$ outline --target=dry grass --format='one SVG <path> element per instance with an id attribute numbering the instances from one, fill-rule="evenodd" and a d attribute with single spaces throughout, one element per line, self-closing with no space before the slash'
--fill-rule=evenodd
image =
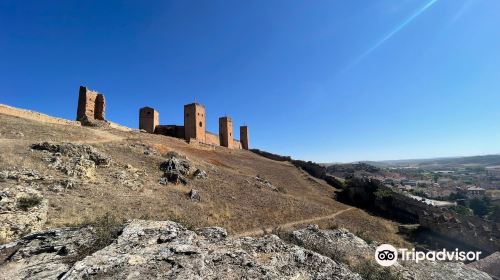
<path id="1" fill-rule="evenodd" d="M 322 181 L 315 179 L 288 163 L 272 161 L 247 151 L 226 149 L 221 147 L 205 149 L 178 139 L 151 134 L 113 130 L 100 130 L 67 125 L 49 124 L 0 115 L 0 140 L 8 145 L 0 145 L 0 170 L 18 167 L 33 169 L 55 178 L 49 182 L 40 182 L 40 190 L 50 203 L 47 228 L 81 223 L 98 218 L 103 213 L 113 213 L 118 220 L 123 220 L 147 217 L 151 219 L 180 221 L 190 227 L 217 226 L 225 227 L 231 234 L 263 227 L 267 228 L 294 221 L 329 215 L 348 207 L 332 198 L 334 189 Z M 49 190 L 52 183 L 68 178 L 61 172 L 48 168 L 40 153 L 30 151 L 29 145 L 41 141 L 87 142 L 113 159 L 113 165 L 108 168 L 98 168 L 92 180 L 78 181 L 75 187 L 58 193 Z M 198 168 L 205 170 L 209 179 L 192 181 L 186 186 L 159 185 L 158 181 L 162 173 L 157 167 L 164 159 L 161 155 L 174 151 L 186 156 Z M 395 234 L 395 225 L 385 220 L 371 216 L 362 211 L 351 211 L 336 218 L 334 222 L 354 232 L 362 232 L 374 240 L 401 242 Z M 140 171 L 142 186 L 132 189 L 120 183 L 112 174 L 124 169 L 127 164 Z M 257 173 L 279 188 L 279 192 L 259 187 L 254 183 Z M 191 188 L 200 190 L 201 202 L 192 202 L 187 194 Z M 140 149 L 145 145 L 156 150 L 159 155 L 147 155 Z M 12 131 L 21 131 L 25 136 L 15 136 Z"/>
<path id="2" fill-rule="evenodd" d="M 403 239 L 401 235 L 397 234 L 397 223 L 374 216 L 360 209 L 355 209 L 348 213 L 337 216 L 335 220 L 330 221 L 326 221 L 320 224 L 320 227 L 326 229 L 345 228 L 363 239 L 368 243 L 375 241 L 382 243 L 386 243 L 402 247 L 407 246 L 410 244 Z"/>

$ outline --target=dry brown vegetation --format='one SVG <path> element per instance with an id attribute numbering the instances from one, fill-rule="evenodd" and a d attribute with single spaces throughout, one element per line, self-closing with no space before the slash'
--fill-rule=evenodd
<path id="1" fill-rule="evenodd" d="M 0 171 L 16 168 L 33 169 L 44 175 L 50 175 L 53 179 L 40 182 L 37 188 L 50 202 L 47 227 L 57 227 L 81 223 L 101 217 L 106 213 L 111 213 L 118 219 L 142 218 L 179 221 L 191 227 L 212 226 L 226 227 L 230 233 L 238 233 L 332 214 L 349 207 L 332 199 L 334 189 L 323 181 L 312 178 L 306 173 L 287 162 L 278 162 L 264 158 L 245 150 L 231 150 L 221 147 L 210 147 L 190 144 L 178 139 L 157 135 L 113 129 L 97 129 L 64 124 L 50 123 L 0 114 Z M 51 185 L 58 181 L 68 179 L 67 175 L 50 168 L 39 152 L 30 150 L 30 145 L 41 141 L 87 143 L 112 159 L 112 166 L 105 168 L 97 168 L 94 178 L 76 181 L 73 187 L 57 192 L 52 190 Z M 370 239 L 400 244 L 404 241 L 396 233 L 396 225 L 384 219 L 372 216 L 361 210 L 347 211 L 333 219 L 319 222 L 324 227 L 335 225 L 349 229 L 354 233 L 361 233 Z M 188 185 L 160 185 L 158 182 L 162 174 L 158 167 L 169 150 L 186 156 L 197 167 L 206 171 L 209 178 L 202 180 L 191 180 Z M 138 173 L 139 186 L 131 187 L 122 184 L 119 177 L 121 171 Z M 258 186 L 255 179 L 257 175 L 270 181 L 279 191 L 274 191 Z M 192 188 L 201 192 L 201 202 L 192 202 L 187 195 Z M 144 153 L 147 149 L 157 151 L 149 155 Z M 8 183 L 0 182 L 0 189 Z"/>

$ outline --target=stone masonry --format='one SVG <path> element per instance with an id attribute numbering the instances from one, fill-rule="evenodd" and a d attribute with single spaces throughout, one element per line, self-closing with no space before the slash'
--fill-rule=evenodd
<path id="1" fill-rule="evenodd" d="M 193 104 L 188 104 L 184 106 L 184 116 L 185 138 L 188 142 L 189 140 L 194 139 L 200 142 L 205 142 L 205 122 L 206 118 L 205 113 L 205 108 L 203 105 L 196 103 L 191 103 Z"/>
<path id="2" fill-rule="evenodd" d="M 150 107 L 144 107 L 140 109 L 139 114 L 139 129 L 143 129 L 149 133 L 155 133 L 156 128 L 159 124 L 159 114 L 157 111 Z"/>
<path id="3" fill-rule="evenodd" d="M 246 126 L 240 126 L 240 140 L 242 148 L 243 149 L 248 150 L 249 148 L 249 136 L 248 127 Z"/>
<path id="4" fill-rule="evenodd" d="M 220 145 L 228 148 L 232 148 L 234 146 L 233 141 L 233 123 L 231 118 L 226 116 L 224 117 L 219 118 L 219 133 Z"/>
<path id="5" fill-rule="evenodd" d="M 79 92 L 79 96 L 77 112 L 77 120 L 85 124 L 91 123 L 96 120 L 105 121 L 105 100 L 104 95 L 97 92 L 91 90 L 84 86 L 80 86 Z"/>
<path id="6" fill-rule="evenodd" d="M 144 107 L 139 110 L 139 128 L 144 130 L 149 133 L 153 133 L 183 139 L 187 141 L 201 143 L 206 145 L 221 146 L 233 149 L 244 149 L 248 150 L 249 144 L 249 135 L 247 126 L 240 127 L 240 140 L 234 139 L 233 126 L 233 122 L 231 118 L 226 116 L 219 119 L 219 134 L 212 133 L 206 130 L 206 113 L 205 106 L 197 103 L 192 103 L 184 106 L 184 126 L 174 125 L 159 125 L 159 113 L 151 107 Z"/>

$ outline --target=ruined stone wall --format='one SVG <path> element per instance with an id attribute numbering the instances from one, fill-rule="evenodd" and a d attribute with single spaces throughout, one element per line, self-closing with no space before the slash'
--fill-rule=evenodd
<path id="1" fill-rule="evenodd" d="M 158 134 L 177 138 L 184 139 L 185 137 L 185 133 L 184 126 L 172 125 L 158 125 L 155 130 L 155 134 Z"/>
<path id="2" fill-rule="evenodd" d="M 156 128 L 159 124 L 159 114 L 157 111 L 150 107 L 144 107 L 139 110 L 139 129 L 143 129 L 149 133 L 155 133 Z"/>
<path id="3" fill-rule="evenodd" d="M 246 126 L 240 126 L 240 140 L 242 149 L 248 150 L 249 148 L 249 136 L 248 127 Z"/>
<path id="4" fill-rule="evenodd" d="M 223 117 L 219 118 L 219 133 L 220 145 L 228 148 L 232 148 L 233 146 L 234 137 L 233 132 L 233 123 L 231 118 L 226 116 L 227 117 Z"/>
<path id="5" fill-rule="evenodd" d="M 205 136 L 206 132 L 206 121 L 205 108 L 202 104 L 193 103 L 184 106 L 184 117 L 185 139 L 188 140 L 195 139 L 200 142 L 206 142 Z"/>
<path id="6" fill-rule="evenodd" d="M 233 142 L 233 148 L 236 149 L 242 149 L 242 143 L 238 140 L 234 139 Z"/>
<path id="7" fill-rule="evenodd" d="M 219 136 L 218 135 L 207 131 L 205 135 L 205 141 L 207 144 L 219 146 L 220 144 Z"/>
<path id="8" fill-rule="evenodd" d="M 95 120 L 105 120 L 105 99 L 103 95 L 91 90 L 84 86 L 80 86 L 77 113 L 77 120 L 85 123 L 94 121 Z"/>
<path id="9" fill-rule="evenodd" d="M 105 108 L 106 110 L 105 98 L 103 94 L 97 94 L 97 95 L 95 103 L 95 113 L 94 115 L 95 119 L 100 120 L 105 120 Z"/>

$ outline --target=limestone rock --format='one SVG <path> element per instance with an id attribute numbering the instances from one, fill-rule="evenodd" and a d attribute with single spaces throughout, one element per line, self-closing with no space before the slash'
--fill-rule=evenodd
<path id="1" fill-rule="evenodd" d="M 174 155 L 169 155 L 171 156 L 167 160 L 160 164 L 160 170 L 164 171 L 164 178 L 160 183 L 168 182 L 176 184 L 182 183 L 184 185 L 188 183 L 187 177 L 191 172 L 191 163 L 186 159 L 179 158 Z"/>
<path id="2" fill-rule="evenodd" d="M 206 172 L 200 169 L 197 169 L 193 174 L 194 178 L 199 179 L 206 179 L 208 176 Z"/>
<path id="3" fill-rule="evenodd" d="M 12 243 L 0 246 L 0 279 L 38 279 L 42 278 L 59 279 L 226 279 L 361 279 L 358 275 L 352 272 L 345 266 L 317 253 L 286 243 L 274 235 L 258 238 L 246 238 L 234 239 L 228 238 L 224 228 L 208 228 L 191 231 L 177 223 L 168 221 L 159 222 L 155 221 L 133 220 L 126 225 L 121 234 L 112 244 L 86 257 L 79 255 L 79 247 L 92 241 L 92 230 L 88 228 L 53 230 L 45 233 L 27 237 Z"/>
<path id="4" fill-rule="evenodd" d="M 195 190 L 196 189 L 191 189 L 189 193 L 188 194 L 191 200 L 196 201 L 201 201 L 201 197 L 199 191 Z"/>
<path id="5" fill-rule="evenodd" d="M 368 244 L 362 239 L 351 233 L 347 229 L 329 230 L 319 230 L 315 227 L 309 227 L 306 229 L 295 231 L 290 235 L 290 241 L 298 245 L 317 252 L 340 262 L 347 263 L 352 270 L 359 273 L 363 276 L 376 276 L 384 278 L 390 277 L 400 279 L 440 279 L 444 280 L 451 279 L 492 279 L 486 273 L 470 268 L 459 262 L 441 262 L 423 261 L 418 263 L 412 262 L 400 262 L 392 266 L 385 268 L 376 264 L 374 259 L 376 244 Z"/>
<path id="6" fill-rule="evenodd" d="M 43 228 L 47 219 L 48 205 L 48 200 L 44 198 L 38 191 L 32 188 L 19 185 L 15 186 L 11 186 L 3 187 L 0 193 L 0 240 L 7 241 L 17 238 L 29 233 L 39 231 Z"/>
<path id="7" fill-rule="evenodd" d="M 96 167 L 108 167 L 111 163 L 111 159 L 107 156 L 101 153 L 91 146 L 89 145 L 81 145 L 70 143 L 65 143 L 57 144 L 46 142 L 32 144 L 31 148 L 36 151 L 42 151 L 48 155 L 43 159 L 49 163 L 49 167 L 59 170 L 67 175 L 74 177 L 87 178 L 92 178 Z"/>

